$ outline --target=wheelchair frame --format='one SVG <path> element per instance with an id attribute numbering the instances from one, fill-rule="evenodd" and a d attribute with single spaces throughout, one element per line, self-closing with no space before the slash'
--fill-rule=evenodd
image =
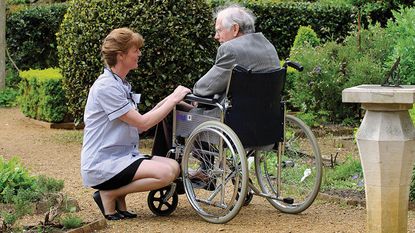
<path id="1" fill-rule="evenodd" d="M 185 100 L 192 101 L 217 107 L 221 113 L 218 118 L 192 112 L 184 112 L 174 109 L 173 120 L 173 148 L 167 156 L 177 160 L 181 164 L 182 176 L 169 187 L 158 190 L 150 191 L 148 198 L 148 204 L 153 213 L 162 216 L 166 216 L 172 213 L 177 206 L 177 194 L 176 189 L 183 184 L 186 196 L 193 209 L 205 220 L 212 223 L 225 223 L 234 218 L 243 206 L 250 203 L 254 195 L 266 198 L 274 207 L 283 212 L 292 214 L 299 213 L 305 210 L 313 203 L 320 189 L 322 174 L 322 161 L 317 141 L 309 127 L 299 119 L 286 113 L 285 102 L 281 100 L 283 119 L 283 137 L 271 148 L 244 148 L 236 133 L 224 123 L 225 113 L 232 103 L 226 98 L 220 103 L 217 96 L 211 99 L 188 95 Z M 189 173 L 197 173 L 199 170 L 208 178 L 206 182 L 201 178 L 196 179 Z M 299 64 L 287 61 L 282 69 L 290 66 L 301 71 L 302 67 Z M 247 160 L 250 156 L 254 158 L 254 171 L 249 170 Z M 255 181 L 249 177 L 255 175 Z M 229 88 L 229 83 L 226 94 Z"/>

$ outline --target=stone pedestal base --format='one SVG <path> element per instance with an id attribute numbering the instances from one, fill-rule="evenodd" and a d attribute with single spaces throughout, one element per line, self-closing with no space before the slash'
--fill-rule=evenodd
<path id="1" fill-rule="evenodd" d="M 366 193 L 366 202 L 368 223 L 367 228 L 368 232 L 398 232 L 407 233 L 407 218 L 409 195 L 413 164 L 415 159 L 415 131 L 411 120 L 407 110 L 387 112 L 385 111 L 373 111 L 368 108 L 357 135 L 357 141 L 364 173 Z"/>

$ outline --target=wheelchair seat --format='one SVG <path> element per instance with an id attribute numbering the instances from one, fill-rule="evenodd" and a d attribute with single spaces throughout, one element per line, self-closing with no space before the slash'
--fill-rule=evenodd
<path id="1" fill-rule="evenodd" d="M 252 72 L 240 66 L 236 65 L 233 69 L 231 78 L 227 92 L 227 98 L 231 106 L 226 108 L 225 117 L 225 124 L 234 130 L 245 148 L 250 147 L 259 147 L 269 145 L 283 140 L 283 106 L 280 102 L 286 74 L 286 67 L 270 72 L 262 73 Z"/>

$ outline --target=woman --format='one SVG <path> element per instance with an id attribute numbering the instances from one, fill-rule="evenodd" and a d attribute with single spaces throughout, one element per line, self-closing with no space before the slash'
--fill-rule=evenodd
<path id="1" fill-rule="evenodd" d="M 183 86 L 178 86 L 172 93 L 159 103 L 150 111 L 141 115 L 137 110 L 136 105 L 139 101 L 136 95 L 131 92 L 131 87 L 126 78 L 129 71 L 138 67 L 138 63 L 141 56 L 141 49 L 144 43 L 143 37 L 127 28 L 120 28 L 112 31 L 103 41 L 101 52 L 106 67 L 90 89 L 84 115 L 85 128 L 81 160 L 81 172 L 84 185 L 99 190 L 92 196 L 107 220 L 117 220 L 125 218 L 133 218 L 138 215 L 127 211 L 125 198 L 127 194 L 158 189 L 167 186 L 179 176 L 180 171 L 178 163 L 174 160 L 168 158 L 155 156 L 147 157 L 140 153 L 138 149 L 139 132 L 145 131 L 152 127 L 162 120 L 183 97 L 191 91 Z"/>

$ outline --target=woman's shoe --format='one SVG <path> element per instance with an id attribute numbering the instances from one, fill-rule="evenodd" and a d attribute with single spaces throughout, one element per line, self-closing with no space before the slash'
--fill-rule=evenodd
<path id="1" fill-rule="evenodd" d="M 137 214 L 129 212 L 130 211 L 125 211 L 119 210 L 117 209 L 118 214 L 120 214 L 126 218 L 136 218 L 137 216 Z"/>
<path id="2" fill-rule="evenodd" d="M 97 192 L 94 192 L 93 197 L 94 200 L 97 205 L 104 216 L 105 216 L 105 212 L 102 201 L 100 195 L 99 191 L 95 191 Z"/>
<path id="3" fill-rule="evenodd" d="M 118 201 L 116 201 L 116 206 L 115 208 L 118 213 L 122 215 L 126 218 L 136 218 L 137 216 L 137 214 L 133 213 L 132 213 L 128 211 L 127 210 L 123 211 L 119 209 Z"/>
<path id="4" fill-rule="evenodd" d="M 126 217 L 122 214 L 115 212 L 117 213 L 106 215 L 103 216 L 108 220 L 120 220 L 125 218 Z"/>
<path id="5" fill-rule="evenodd" d="M 108 220 L 120 220 L 124 218 L 124 215 L 117 213 L 106 215 L 105 212 L 102 201 L 99 191 L 96 191 L 93 195 L 93 197 L 94 201 L 95 201 L 104 217 Z"/>

